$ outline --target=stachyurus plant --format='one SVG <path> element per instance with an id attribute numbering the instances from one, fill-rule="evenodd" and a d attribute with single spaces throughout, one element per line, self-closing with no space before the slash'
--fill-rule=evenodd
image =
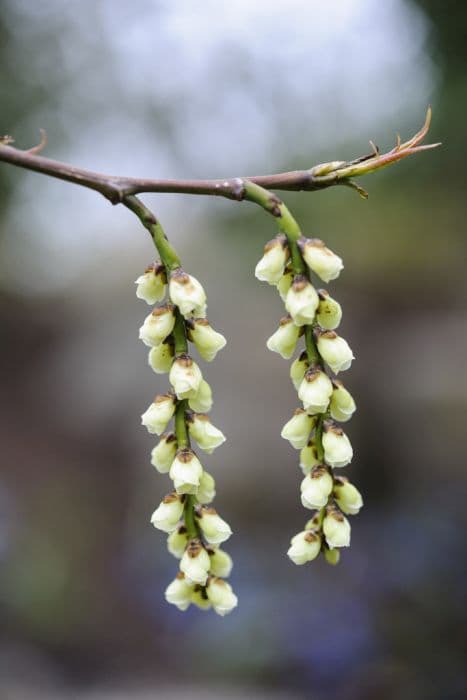
<path id="1" fill-rule="evenodd" d="M 10 136 L 0 137 L 0 161 L 96 190 L 114 204 L 122 204 L 134 213 L 152 237 L 158 256 L 136 279 L 136 295 L 152 307 L 140 328 L 139 337 L 148 348 L 148 364 L 156 374 L 168 374 L 169 385 L 156 395 L 141 417 L 142 424 L 160 439 L 151 451 L 151 464 L 162 474 L 168 474 L 173 486 L 150 517 L 154 526 L 167 534 L 168 551 L 179 560 L 179 571 L 165 591 L 166 600 L 184 611 L 192 604 L 224 615 L 237 606 L 237 599 L 226 579 L 232 570 L 232 559 L 222 547 L 233 531 L 212 506 L 215 495 L 215 478 L 205 471 L 193 445 L 210 454 L 226 440 L 222 432 L 211 422 L 212 392 L 203 370 L 192 356 L 193 348 L 204 362 L 211 362 L 227 342 L 206 318 L 207 298 L 201 282 L 182 268 L 181 260 L 154 214 L 142 202 L 137 195 L 150 192 L 221 196 L 239 202 L 245 200 L 259 205 L 274 218 L 278 228 L 277 236 L 267 243 L 255 270 L 256 278 L 276 287 L 283 301 L 286 313 L 267 342 L 267 347 L 289 361 L 296 353 L 299 341 L 304 346 L 290 365 L 290 376 L 301 404 L 280 432 L 300 454 L 299 463 L 304 475 L 300 488 L 302 505 L 314 512 L 301 531 L 293 537 L 287 554 L 295 564 L 303 564 L 323 554 L 327 563 L 338 564 L 341 549 L 350 545 L 351 526 L 346 516 L 357 515 L 364 502 L 358 489 L 339 471 L 353 459 L 352 443 L 339 425 L 349 420 L 356 409 L 355 400 L 337 375 L 350 368 L 354 356 L 346 340 L 336 333 L 342 316 L 341 306 L 328 290 L 317 286 L 335 281 L 343 268 L 343 261 L 318 238 L 306 236 L 275 190 L 315 191 L 338 185 L 350 187 L 366 198 L 368 194 L 352 179 L 380 169 L 420 151 L 433 148 L 440 144 L 421 145 L 430 127 L 431 112 L 429 108 L 422 129 L 403 144 L 398 136 L 395 147 L 383 154 L 371 143 L 372 153 L 351 161 L 331 161 L 305 170 L 253 177 L 240 177 L 222 180 L 158 180 L 102 175 L 39 156 L 46 143 L 44 131 L 39 145 L 27 150 L 16 149 Z"/>

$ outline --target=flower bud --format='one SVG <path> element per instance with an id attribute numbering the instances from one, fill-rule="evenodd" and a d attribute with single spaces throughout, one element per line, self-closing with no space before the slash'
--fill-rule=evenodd
<path id="1" fill-rule="evenodd" d="M 302 470 L 305 475 L 310 473 L 313 467 L 317 466 L 322 462 L 318 457 L 318 452 L 317 447 L 315 441 L 312 439 L 308 441 L 306 446 L 301 449 L 300 456 L 300 466 Z"/>
<path id="2" fill-rule="evenodd" d="M 147 347 L 153 347 L 162 343 L 170 334 L 174 328 L 175 320 L 173 305 L 167 304 L 155 308 L 145 319 L 139 330 L 139 337 Z"/>
<path id="3" fill-rule="evenodd" d="M 328 508 L 323 521 L 323 532 L 327 543 L 330 549 L 350 546 L 350 536 L 351 530 L 349 522 L 341 512 L 334 508 Z"/>
<path id="4" fill-rule="evenodd" d="M 168 533 L 169 533 L 175 530 L 183 513 L 184 507 L 184 503 L 181 496 L 174 492 L 172 492 L 164 497 L 164 498 L 158 507 L 151 516 L 151 522 L 156 528 Z"/>
<path id="5" fill-rule="evenodd" d="M 306 411 L 311 415 L 326 412 L 333 390 L 332 382 L 325 372 L 317 367 L 313 367 L 308 369 L 301 383 L 298 391 L 298 395 L 303 404 Z"/>
<path id="6" fill-rule="evenodd" d="M 189 413 L 187 416 L 187 421 L 190 437 L 196 441 L 201 449 L 210 454 L 219 446 L 224 443 L 226 439 L 223 433 L 211 423 L 209 418 L 206 414 L 194 413 Z"/>
<path id="7" fill-rule="evenodd" d="M 334 487 L 334 497 L 340 509 L 345 513 L 349 515 L 357 515 L 363 505 L 363 501 L 362 496 L 358 489 L 344 477 L 336 477 Z"/>
<path id="8" fill-rule="evenodd" d="M 215 487 L 215 481 L 213 477 L 207 472 L 204 469 L 200 479 L 200 480 L 196 496 L 197 500 L 200 504 L 208 504 L 212 502 L 216 494 Z"/>
<path id="9" fill-rule="evenodd" d="M 177 449 L 177 443 L 175 433 L 165 433 L 161 435 L 160 442 L 153 449 L 151 453 L 151 464 L 161 473 L 167 473 L 172 465 Z"/>
<path id="10" fill-rule="evenodd" d="M 198 280 L 192 276 L 186 273 L 179 267 L 171 273 L 169 284 L 169 295 L 172 302 L 180 309 L 180 313 L 186 318 L 192 316 L 197 317 L 205 317 L 206 313 L 206 295 L 202 286 Z"/>
<path id="11" fill-rule="evenodd" d="M 281 437 L 289 441 L 294 449 L 302 449 L 307 444 L 310 433 L 314 427 L 315 421 L 313 417 L 307 414 L 305 410 L 298 408 L 295 411 L 293 416 L 284 426 L 281 432 Z"/>
<path id="12" fill-rule="evenodd" d="M 238 600 L 231 587 L 227 582 L 220 578 L 210 576 L 206 589 L 207 596 L 217 614 L 223 616 L 231 612 L 238 605 Z"/>
<path id="13" fill-rule="evenodd" d="M 340 557 L 340 551 L 337 549 L 330 549 L 326 547 L 324 550 L 324 555 L 327 562 L 331 565 L 336 565 L 339 563 Z"/>
<path id="14" fill-rule="evenodd" d="M 341 371 L 346 370 L 350 367 L 354 356 L 346 340 L 339 336 L 333 331 L 324 331 L 318 333 L 317 344 L 318 350 L 323 359 L 335 374 Z"/>
<path id="15" fill-rule="evenodd" d="M 301 326 L 309 324 L 313 322 L 319 302 L 318 294 L 305 275 L 296 275 L 294 280 L 287 294 L 285 304 L 286 309 L 289 313 L 297 326 Z"/>
<path id="16" fill-rule="evenodd" d="M 311 530 L 305 530 L 295 535 L 291 540 L 291 545 L 287 552 L 287 556 L 297 565 L 301 565 L 313 560 L 318 556 L 321 548 L 321 538 L 319 534 Z"/>
<path id="17" fill-rule="evenodd" d="M 349 439 L 342 429 L 331 422 L 326 421 L 323 426 L 323 430 L 322 443 L 324 451 L 325 462 L 330 466 L 335 468 L 345 466 L 352 460 L 353 454 L 353 450 Z"/>
<path id="18" fill-rule="evenodd" d="M 192 359 L 189 355 L 182 354 L 175 359 L 170 370 L 169 376 L 169 380 L 179 400 L 190 398 L 194 398 L 198 392 L 202 380 L 202 376 L 200 368 Z"/>
<path id="19" fill-rule="evenodd" d="M 340 381 L 334 379 L 333 386 L 334 387 L 330 403 L 330 412 L 333 419 L 342 422 L 348 421 L 352 416 L 356 409 L 356 405 L 352 396 Z"/>
<path id="20" fill-rule="evenodd" d="M 233 563 L 231 558 L 229 554 L 221 549 L 219 548 L 214 550 L 210 555 L 211 562 L 210 571 L 213 576 L 225 578 L 229 576 L 233 567 Z"/>
<path id="21" fill-rule="evenodd" d="M 290 316 L 284 316 L 279 323 L 279 327 L 273 335 L 268 339 L 266 344 L 268 349 L 279 354 L 285 359 L 289 359 L 295 351 L 296 344 L 299 336 L 300 330 L 295 324 Z"/>
<path id="22" fill-rule="evenodd" d="M 270 241 L 265 245 L 263 256 L 256 266 L 255 275 L 260 281 L 265 281 L 272 285 L 278 283 L 284 273 L 284 269 L 289 257 L 289 250 L 287 244 L 286 236 L 280 235 Z"/>
<path id="23" fill-rule="evenodd" d="M 295 388 L 298 391 L 300 385 L 305 375 L 305 373 L 309 367 L 309 364 L 306 351 L 303 351 L 298 358 L 295 359 L 290 368 L 290 377 Z"/>
<path id="24" fill-rule="evenodd" d="M 284 304 L 289 290 L 293 282 L 294 276 L 293 271 L 290 269 L 286 270 L 280 279 L 277 283 L 277 289 Z"/>
<path id="25" fill-rule="evenodd" d="M 181 559 L 188 544 L 189 540 L 187 529 L 185 525 L 181 523 L 174 531 L 168 535 L 167 542 L 167 546 L 168 550 L 172 555 L 178 559 Z"/>
<path id="26" fill-rule="evenodd" d="M 148 363 L 155 373 L 162 374 L 169 372 L 173 362 L 174 354 L 174 348 L 172 343 L 164 342 L 150 349 L 148 356 Z"/>
<path id="27" fill-rule="evenodd" d="M 316 466 L 303 480 L 301 484 L 301 500 L 303 507 L 311 509 L 320 508 L 326 505 L 333 488 L 333 478 L 325 466 Z"/>
<path id="28" fill-rule="evenodd" d="M 197 350 L 202 358 L 208 362 L 212 361 L 220 350 L 225 346 L 227 341 L 223 335 L 213 329 L 205 318 L 187 320 L 188 335 L 189 339 L 194 343 Z"/>
<path id="29" fill-rule="evenodd" d="M 342 309 L 339 303 L 331 297 L 327 291 L 323 290 L 318 290 L 319 302 L 316 319 L 321 328 L 328 330 L 333 330 L 339 326 L 342 318 Z"/>
<path id="30" fill-rule="evenodd" d="M 178 450 L 170 468 L 169 474 L 170 478 L 174 481 L 174 485 L 177 493 L 182 494 L 196 494 L 203 471 L 202 466 L 198 459 L 192 450 L 188 448 L 184 448 Z"/>
<path id="31" fill-rule="evenodd" d="M 328 249 L 322 240 L 315 238 L 311 239 L 301 238 L 298 243 L 304 259 L 310 269 L 326 282 L 330 281 L 337 278 L 344 266 L 341 258 Z"/>
<path id="32" fill-rule="evenodd" d="M 215 509 L 207 506 L 202 507 L 197 509 L 198 524 L 207 542 L 211 544 L 219 544 L 227 540 L 233 532 L 227 522 L 220 517 Z"/>
<path id="33" fill-rule="evenodd" d="M 166 394 L 162 395 L 157 395 L 152 403 L 141 417 L 141 421 L 150 433 L 160 435 L 163 433 L 174 414 L 175 410 L 175 402 L 172 394 Z"/>
<path id="34" fill-rule="evenodd" d="M 144 274 L 138 277 L 134 284 L 137 284 L 136 296 L 141 299 L 152 305 L 160 301 L 164 298 L 166 290 L 167 279 L 164 265 L 159 262 L 147 267 Z"/>
<path id="35" fill-rule="evenodd" d="M 182 572 L 178 572 L 176 578 L 170 583 L 165 592 L 165 597 L 168 602 L 176 606 L 179 610 L 184 611 L 188 608 L 191 602 L 191 598 L 193 591 L 193 583 L 187 580 L 185 576 Z"/>
<path id="36" fill-rule="evenodd" d="M 208 577 L 208 573 L 210 565 L 210 558 L 206 550 L 203 546 L 199 539 L 192 539 L 182 557 L 180 564 L 180 568 L 190 582 L 205 585 Z"/>
<path id="37" fill-rule="evenodd" d="M 188 400 L 189 407 L 195 412 L 204 413 L 210 411 L 212 407 L 213 402 L 212 397 L 212 391 L 210 385 L 203 379 L 200 384 L 197 394 L 193 397 Z"/>
<path id="38" fill-rule="evenodd" d="M 196 585 L 193 590 L 191 599 L 191 603 L 197 607 L 202 610 L 207 610 L 211 608 L 211 603 L 208 598 L 206 594 L 206 588 Z"/>

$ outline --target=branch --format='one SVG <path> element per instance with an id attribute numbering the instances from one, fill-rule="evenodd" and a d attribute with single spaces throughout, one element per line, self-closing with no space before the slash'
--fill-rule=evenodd
<path id="1" fill-rule="evenodd" d="M 428 108 L 424 125 L 411 139 L 401 144 L 398 135 L 396 146 L 386 154 L 381 154 L 371 141 L 372 153 L 350 161 L 334 161 L 318 165 L 307 170 L 291 171 L 277 174 L 225 179 L 193 180 L 173 180 L 136 178 L 108 175 L 83 169 L 38 155 L 46 143 L 45 132 L 41 132 L 41 143 L 28 150 L 21 150 L 11 146 L 12 140 L 10 136 L 0 137 L 0 161 L 96 190 L 114 204 L 121 203 L 126 197 L 142 193 L 175 193 L 218 196 L 240 201 L 245 198 L 244 180 L 247 180 L 267 189 L 295 191 L 314 191 L 337 185 L 349 186 L 357 190 L 361 196 L 367 197 L 367 193 L 351 179 L 378 170 L 415 153 L 437 147 L 439 144 L 420 145 L 428 132 L 431 120 L 431 108 Z"/>

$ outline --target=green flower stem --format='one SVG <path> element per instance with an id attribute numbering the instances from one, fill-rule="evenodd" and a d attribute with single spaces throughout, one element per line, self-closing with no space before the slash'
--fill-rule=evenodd
<path id="1" fill-rule="evenodd" d="M 324 419 L 325 414 L 320 414 L 318 417 L 316 426 L 315 431 L 315 441 L 317 454 L 317 458 L 322 462 L 324 462 L 324 450 L 322 442 L 323 425 Z"/>
<path id="2" fill-rule="evenodd" d="M 188 407 L 188 400 L 178 401 L 175 416 L 175 431 L 178 448 L 190 448 L 190 441 L 186 423 L 186 411 Z M 197 504 L 196 496 L 186 494 L 184 506 L 184 518 L 185 526 L 187 530 L 187 534 L 190 539 L 200 538 L 201 534 L 199 528 L 196 523 L 194 515 L 194 509 Z"/>
<path id="3" fill-rule="evenodd" d="M 181 262 L 179 257 L 172 245 L 169 242 L 162 227 L 155 216 L 141 201 L 138 197 L 131 195 L 123 198 L 123 204 L 137 215 L 143 225 L 149 232 L 151 236 L 162 261 L 166 268 L 168 277 L 173 270 L 181 267 Z"/>
<path id="4" fill-rule="evenodd" d="M 176 319 L 174 327 L 173 332 L 175 354 L 176 356 L 188 353 L 188 344 L 186 332 L 186 328 L 185 321 L 178 308 L 176 306 Z"/>
<path id="5" fill-rule="evenodd" d="M 311 366 L 322 363 L 322 360 L 317 348 L 313 333 L 313 325 L 307 325 L 304 330 L 305 334 L 305 343 L 307 355 L 307 358 Z"/>

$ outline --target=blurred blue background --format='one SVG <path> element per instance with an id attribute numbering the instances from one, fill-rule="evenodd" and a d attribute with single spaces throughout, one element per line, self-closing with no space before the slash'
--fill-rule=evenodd
<path id="1" fill-rule="evenodd" d="M 451 0 L 333 0 L 292 0 L 219 2 L 91 0 L 76 2 L 3 0 L 0 18 L 0 133 L 12 134 L 22 149 L 35 144 L 41 126 L 50 136 L 46 155 L 104 172 L 155 177 L 219 177 L 306 168 L 325 160 L 352 158 L 367 151 L 370 137 L 382 148 L 392 147 L 397 129 L 407 137 L 421 125 L 428 102 L 433 104 L 434 121 L 430 139 L 444 146 L 361 181 L 371 192 L 367 203 L 345 188 L 284 195 L 307 235 L 321 237 L 344 258 L 345 272 L 330 288 L 345 308 L 342 330 L 358 358 L 345 380 L 360 407 L 348 430 L 356 452 L 347 473 L 364 493 L 366 508 L 352 521 L 354 542 L 337 569 L 320 562 L 297 569 L 284 557 L 290 536 L 302 528 L 307 515 L 300 504 L 297 455 L 279 435 L 297 401 L 285 362 L 264 349 L 282 311 L 279 296 L 252 275 L 265 241 L 275 234 L 273 221 L 252 205 L 171 195 L 146 195 L 181 254 L 186 268 L 202 281 L 209 295 L 209 320 L 229 338 L 228 347 L 204 371 L 214 390 L 213 420 L 229 437 L 225 447 L 203 460 L 218 482 L 216 505 L 235 530 L 228 548 L 236 562 L 231 582 L 241 598 L 238 610 L 224 619 L 192 609 L 184 615 L 163 602 L 163 591 L 177 569 L 161 535 L 147 523 L 169 484 L 150 467 L 148 457 L 153 442 L 140 425 L 139 416 L 167 380 L 152 374 L 137 334 L 148 308 L 136 300 L 133 281 L 154 256 L 150 238 L 131 214 L 84 189 L 0 164 L 0 348 L 2 469 L 0 479 L 0 688 L 2 698 L 97 698 L 355 700 L 459 700 L 466 697 L 466 497 L 467 340 L 466 135 L 464 109 L 467 102 L 467 5 Z"/>

